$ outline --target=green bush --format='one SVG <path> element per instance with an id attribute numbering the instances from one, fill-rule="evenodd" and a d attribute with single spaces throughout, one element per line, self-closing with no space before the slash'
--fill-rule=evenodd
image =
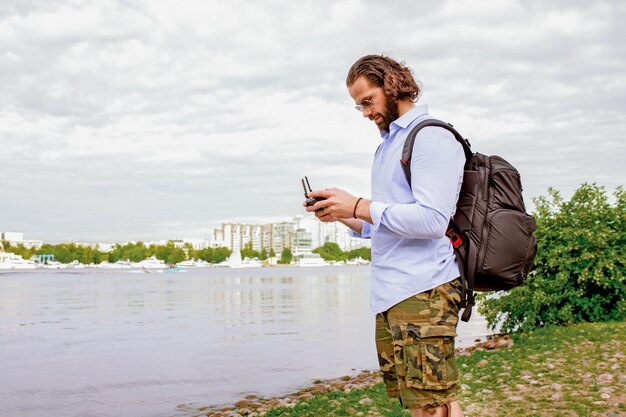
<path id="1" fill-rule="evenodd" d="M 547 324 L 563 324 L 626 319 L 626 256 L 624 247 L 626 243 L 626 194 L 621 186 L 614 193 L 615 201 L 611 204 L 604 188 L 593 184 L 582 184 L 569 201 L 564 201 L 557 190 L 549 189 L 548 196 L 535 199 L 538 243 L 538 251 L 534 264 L 534 269 L 528 277 L 525 285 L 504 293 L 480 295 L 479 311 L 484 314 L 492 330 L 500 323 L 501 331 L 528 330 Z"/>

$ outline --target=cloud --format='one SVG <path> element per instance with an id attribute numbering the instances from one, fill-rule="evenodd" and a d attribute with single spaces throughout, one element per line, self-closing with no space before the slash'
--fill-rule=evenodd
<path id="1" fill-rule="evenodd" d="M 370 162 L 380 139 L 373 124 L 357 115 L 344 86 L 346 71 L 360 55 L 384 52 L 407 63 L 424 85 L 422 101 L 430 105 L 431 114 L 451 122 L 483 153 L 503 155 L 521 170 L 527 199 L 544 193 L 549 185 L 569 194 L 584 181 L 596 181 L 612 189 L 624 182 L 626 171 L 619 158 L 624 152 L 626 89 L 626 54 L 623 49 L 625 6 L 616 2 L 502 1 L 396 2 L 392 5 L 373 1 L 295 3 L 280 0 L 255 2 L 129 2 L 114 0 L 96 2 L 66 1 L 6 1 L 0 7 L 0 79 L 4 87 L 0 102 L 0 187 L 4 195 L 0 210 L 0 230 L 19 229 L 32 238 L 89 240 L 174 237 L 198 228 L 197 236 L 206 234 L 201 225 L 237 218 L 281 218 L 300 213 L 301 195 L 300 177 L 308 175 L 314 187 L 342 186 L 358 195 L 369 195 Z"/>

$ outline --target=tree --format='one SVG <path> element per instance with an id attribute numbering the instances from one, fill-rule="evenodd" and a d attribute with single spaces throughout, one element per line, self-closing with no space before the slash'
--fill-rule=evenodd
<path id="1" fill-rule="evenodd" d="M 266 260 L 268 257 L 268 253 L 266 249 L 264 248 L 262 248 L 260 255 L 260 260 Z"/>
<path id="2" fill-rule="evenodd" d="M 290 249 L 286 247 L 282 251 L 280 260 L 277 262 L 280 264 L 290 264 L 294 258 Z"/>
<path id="3" fill-rule="evenodd" d="M 341 249 L 337 243 L 331 242 L 326 242 L 324 245 L 313 250 L 314 253 L 318 253 L 324 260 L 329 261 L 340 261 L 345 259 L 344 253 Z"/>
<path id="4" fill-rule="evenodd" d="M 213 263 L 220 263 L 226 260 L 231 255 L 232 251 L 225 247 L 219 247 L 214 250 L 213 261 Z"/>
<path id="5" fill-rule="evenodd" d="M 257 259 L 261 257 L 261 253 L 258 251 L 252 249 L 252 242 L 248 242 L 241 251 L 241 254 L 242 258 L 248 257 L 249 258 L 257 258 Z"/>
<path id="6" fill-rule="evenodd" d="M 354 259 L 359 257 L 366 260 L 371 261 L 371 249 L 366 247 L 359 247 L 361 248 L 354 249 L 346 253 L 345 254 L 345 258 L 348 259 Z"/>
<path id="7" fill-rule="evenodd" d="M 184 261 L 186 257 L 185 251 L 181 248 L 177 248 L 173 241 L 168 241 L 166 245 L 157 246 L 155 255 L 158 259 L 162 260 L 166 263 L 171 264 L 175 264 Z"/>
<path id="8" fill-rule="evenodd" d="M 14 246 L 7 241 L 3 240 L 2 243 L 5 252 L 9 252 L 14 253 L 20 256 L 24 259 L 29 259 L 35 255 L 36 251 L 31 248 L 25 248 L 22 244 L 18 244 Z"/>
<path id="9" fill-rule="evenodd" d="M 275 252 L 273 248 L 270 248 L 269 257 L 272 258 L 276 257 L 276 256 Z"/>
<path id="10" fill-rule="evenodd" d="M 186 242 L 185 244 L 184 242 L 184 249 L 183 249 L 186 255 L 186 259 L 196 259 L 196 252 L 193 247 L 193 246 L 190 242 Z"/>
<path id="11" fill-rule="evenodd" d="M 558 191 L 549 188 L 548 196 L 535 199 L 537 224 L 538 252 L 534 262 L 534 269 L 527 278 L 525 285 L 504 293 L 482 295 L 479 310 L 484 315 L 492 329 L 501 322 L 501 330 L 506 332 L 518 329 L 525 330 L 548 324 L 566 324 L 587 321 L 591 322 L 626 319 L 626 194 L 621 186 L 614 192 L 615 204 L 611 205 L 603 187 L 585 183 L 575 192 L 570 201 L 564 201 Z"/>
<path id="12" fill-rule="evenodd" d="M 220 263 L 226 259 L 230 256 L 231 252 L 228 248 L 222 247 L 217 248 L 208 248 L 197 251 L 197 257 L 207 262 L 214 263 Z"/>

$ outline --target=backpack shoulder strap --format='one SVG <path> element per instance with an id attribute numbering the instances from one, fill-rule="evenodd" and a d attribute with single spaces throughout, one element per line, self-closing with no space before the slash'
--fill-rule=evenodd
<path id="1" fill-rule="evenodd" d="M 476 249 L 472 244 L 466 245 L 464 241 L 459 237 L 460 230 L 452 218 L 450 219 L 446 234 L 451 241 L 460 271 L 462 283 L 461 306 L 464 310 L 462 317 L 462 321 L 468 321 L 472 312 L 472 308 L 475 304 L 473 291 L 474 279 L 474 267 L 468 267 L 467 257 L 469 249 L 469 256 L 473 256 Z M 411 172 L 410 168 L 412 155 L 415 139 L 421 129 L 431 126 L 444 128 L 452 133 L 457 141 L 461 144 L 467 161 L 469 161 L 473 155 L 469 141 L 461 136 L 451 124 L 435 119 L 428 119 L 421 122 L 414 127 L 408 135 L 405 141 L 402 153 L 401 165 L 410 188 L 411 186 Z"/>
<path id="2" fill-rule="evenodd" d="M 457 141 L 462 145 L 466 159 L 467 161 L 472 157 L 471 145 L 468 140 L 462 137 L 451 124 L 435 119 L 428 119 L 419 123 L 411 130 L 406 139 L 403 147 L 401 165 L 410 187 L 411 185 L 411 176 L 410 165 L 415 139 L 421 129 L 432 126 L 444 128 L 452 133 Z"/>

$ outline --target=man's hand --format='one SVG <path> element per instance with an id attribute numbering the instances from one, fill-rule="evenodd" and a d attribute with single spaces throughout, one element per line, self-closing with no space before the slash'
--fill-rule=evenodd
<path id="1" fill-rule="evenodd" d="M 370 201 L 362 199 L 358 202 L 359 198 L 354 196 L 343 190 L 335 188 L 329 188 L 331 189 L 317 190 L 309 193 L 309 197 L 322 197 L 326 199 L 318 202 L 311 206 L 307 206 L 306 210 L 310 212 L 315 212 L 316 217 L 321 221 L 327 222 L 345 219 L 352 219 L 355 207 L 358 200 L 357 213 L 357 217 L 365 220 L 371 222 L 369 214 L 369 207 Z"/>

